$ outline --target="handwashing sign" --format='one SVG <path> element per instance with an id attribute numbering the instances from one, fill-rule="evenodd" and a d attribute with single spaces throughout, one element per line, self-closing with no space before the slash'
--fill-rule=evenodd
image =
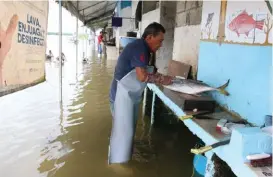
<path id="1" fill-rule="evenodd" d="M 41 26 L 39 22 L 39 18 L 31 16 L 32 15 L 27 14 L 27 23 L 24 23 L 20 21 L 18 23 L 18 43 L 28 44 L 40 46 L 44 46 L 44 39 L 45 31 Z"/>
<path id="2" fill-rule="evenodd" d="M 44 67 L 45 61 L 46 43 L 48 8 L 48 1 L 1 1 L 0 4 L 0 76 L 0 92 L 3 90 L 7 90 L 35 82 L 44 77 L 45 73 Z"/>

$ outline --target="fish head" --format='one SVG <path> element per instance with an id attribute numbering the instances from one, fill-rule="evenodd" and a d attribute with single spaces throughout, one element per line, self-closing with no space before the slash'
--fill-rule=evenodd
<path id="1" fill-rule="evenodd" d="M 232 20 L 228 25 L 228 27 L 226 27 L 232 31 L 235 31 L 236 27 L 236 25 L 235 20 Z"/>

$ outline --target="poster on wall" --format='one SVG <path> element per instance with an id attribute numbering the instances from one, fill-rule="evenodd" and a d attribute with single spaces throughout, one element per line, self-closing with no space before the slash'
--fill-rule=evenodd
<path id="1" fill-rule="evenodd" d="M 201 33 L 201 39 L 212 40 L 217 40 L 218 31 L 219 25 L 220 15 L 220 11 L 221 1 L 211 1 L 203 4 L 202 14 Z"/>
<path id="2" fill-rule="evenodd" d="M 227 8 L 226 27 L 226 41 L 233 43 L 245 43 L 267 45 L 271 43 L 272 45 L 272 17 L 267 6 L 265 2 L 261 1 L 258 1 L 249 3 L 241 2 L 228 2 Z"/>
<path id="3" fill-rule="evenodd" d="M 259 45 L 272 45 L 272 17 L 265 1 L 257 1 L 249 3 L 243 1 L 239 2 L 235 1 L 219 1 L 215 2 L 211 2 L 207 2 L 203 4 L 202 20 L 201 27 L 201 39 L 215 42 L 224 43 L 236 44 Z"/>
<path id="4" fill-rule="evenodd" d="M 48 1 L 42 1 L 38 2 L 36 1 L 0 1 L 0 9 L 1 7 L 0 16 L 0 90 L 32 83 L 44 77 L 45 73 L 44 66 L 45 62 L 46 42 L 47 27 L 48 7 Z"/>

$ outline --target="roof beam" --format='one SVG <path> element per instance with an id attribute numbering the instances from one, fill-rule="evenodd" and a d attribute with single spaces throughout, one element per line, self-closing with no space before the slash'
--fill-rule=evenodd
<path id="1" fill-rule="evenodd" d="M 113 14 L 114 10 L 112 8 L 111 10 L 107 11 L 99 16 L 100 17 L 95 17 L 87 20 L 83 23 L 85 24 L 89 24 L 88 23 L 93 21 L 104 17 L 105 16 L 109 16 Z"/>
<path id="2" fill-rule="evenodd" d="M 107 9 L 107 6 L 109 7 L 110 6 L 114 5 L 116 2 L 112 3 L 108 5 L 107 4 L 106 6 L 95 11 L 90 13 L 91 14 L 87 14 L 86 17 L 88 17 L 96 13 L 105 9 Z M 107 2 L 108 4 L 108 1 Z"/>
<path id="3" fill-rule="evenodd" d="M 72 14 L 77 17 L 79 17 L 77 18 L 85 24 L 83 25 L 89 24 L 87 23 L 93 22 L 90 24 L 94 24 L 94 22 L 100 22 L 104 20 L 109 19 L 113 16 L 115 8 L 116 8 L 118 1 L 116 0 L 113 3 L 107 2 L 106 5 L 100 5 L 104 7 L 100 9 L 94 11 L 89 14 L 85 15 L 84 13 L 82 16 L 82 10 L 83 12 L 87 9 L 94 6 L 102 3 L 106 1 L 100 1 L 94 2 L 90 5 L 82 8 L 83 9 L 76 8 L 72 0 L 68 0 L 66 1 L 61 1 L 61 5 L 65 8 Z M 57 0 L 53 0 L 57 3 L 59 3 L 59 1 Z M 96 14 L 94 13 L 98 13 L 99 14 Z M 92 1 L 88 1 L 91 2 L 92 2 Z M 100 13 L 102 13 L 104 14 L 101 14 Z M 101 12 L 99 13 L 98 12 Z"/>
<path id="4" fill-rule="evenodd" d="M 109 21 L 107 20 L 111 19 L 112 15 L 108 15 L 110 16 L 106 16 L 101 18 L 100 19 L 89 22 L 88 24 L 91 25 L 104 21 Z"/>
<path id="5" fill-rule="evenodd" d="M 71 1 L 66 1 L 67 4 L 69 9 L 71 10 L 68 10 L 73 12 L 74 10 L 74 15 L 78 16 L 78 18 L 82 21 L 84 21 L 84 17 L 80 14 L 79 13 L 77 9 L 73 4 Z"/>
<path id="6" fill-rule="evenodd" d="M 78 10 L 79 12 L 87 9 L 93 7 L 97 5 L 105 2 L 106 1 L 101 1 L 97 3 L 86 7 L 82 9 Z"/>
<path id="7" fill-rule="evenodd" d="M 104 13 L 106 12 L 108 3 L 110 2 L 108 0 L 105 6 Z"/>
<path id="8" fill-rule="evenodd" d="M 107 17 L 106 18 L 95 21 L 93 21 L 86 26 L 88 26 L 92 27 L 101 26 L 101 24 L 105 24 L 106 27 L 108 24 L 108 20 L 112 17 L 110 16 L 109 16 Z"/>
<path id="9" fill-rule="evenodd" d="M 97 9 L 97 10 L 90 13 L 85 16 L 87 17 L 92 16 L 94 14 L 104 9 L 104 7 L 103 7 L 99 9 Z"/>

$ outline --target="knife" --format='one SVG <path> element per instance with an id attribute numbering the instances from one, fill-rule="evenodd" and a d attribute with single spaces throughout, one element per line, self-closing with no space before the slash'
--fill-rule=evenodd
<path id="1" fill-rule="evenodd" d="M 221 141 L 211 145 L 202 147 L 198 149 L 197 148 L 191 149 L 191 153 L 196 154 L 201 154 L 216 148 L 220 146 L 226 145 L 230 143 L 230 139 L 222 141 Z"/>
<path id="2" fill-rule="evenodd" d="M 178 118 L 182 121 L 193 118 L 197 116 L 199 116 L 212 113 L 211 111 L 204 111 L 206 112 L 195 113 L 197 114 L 187 115 L 181 116 Z"/>

